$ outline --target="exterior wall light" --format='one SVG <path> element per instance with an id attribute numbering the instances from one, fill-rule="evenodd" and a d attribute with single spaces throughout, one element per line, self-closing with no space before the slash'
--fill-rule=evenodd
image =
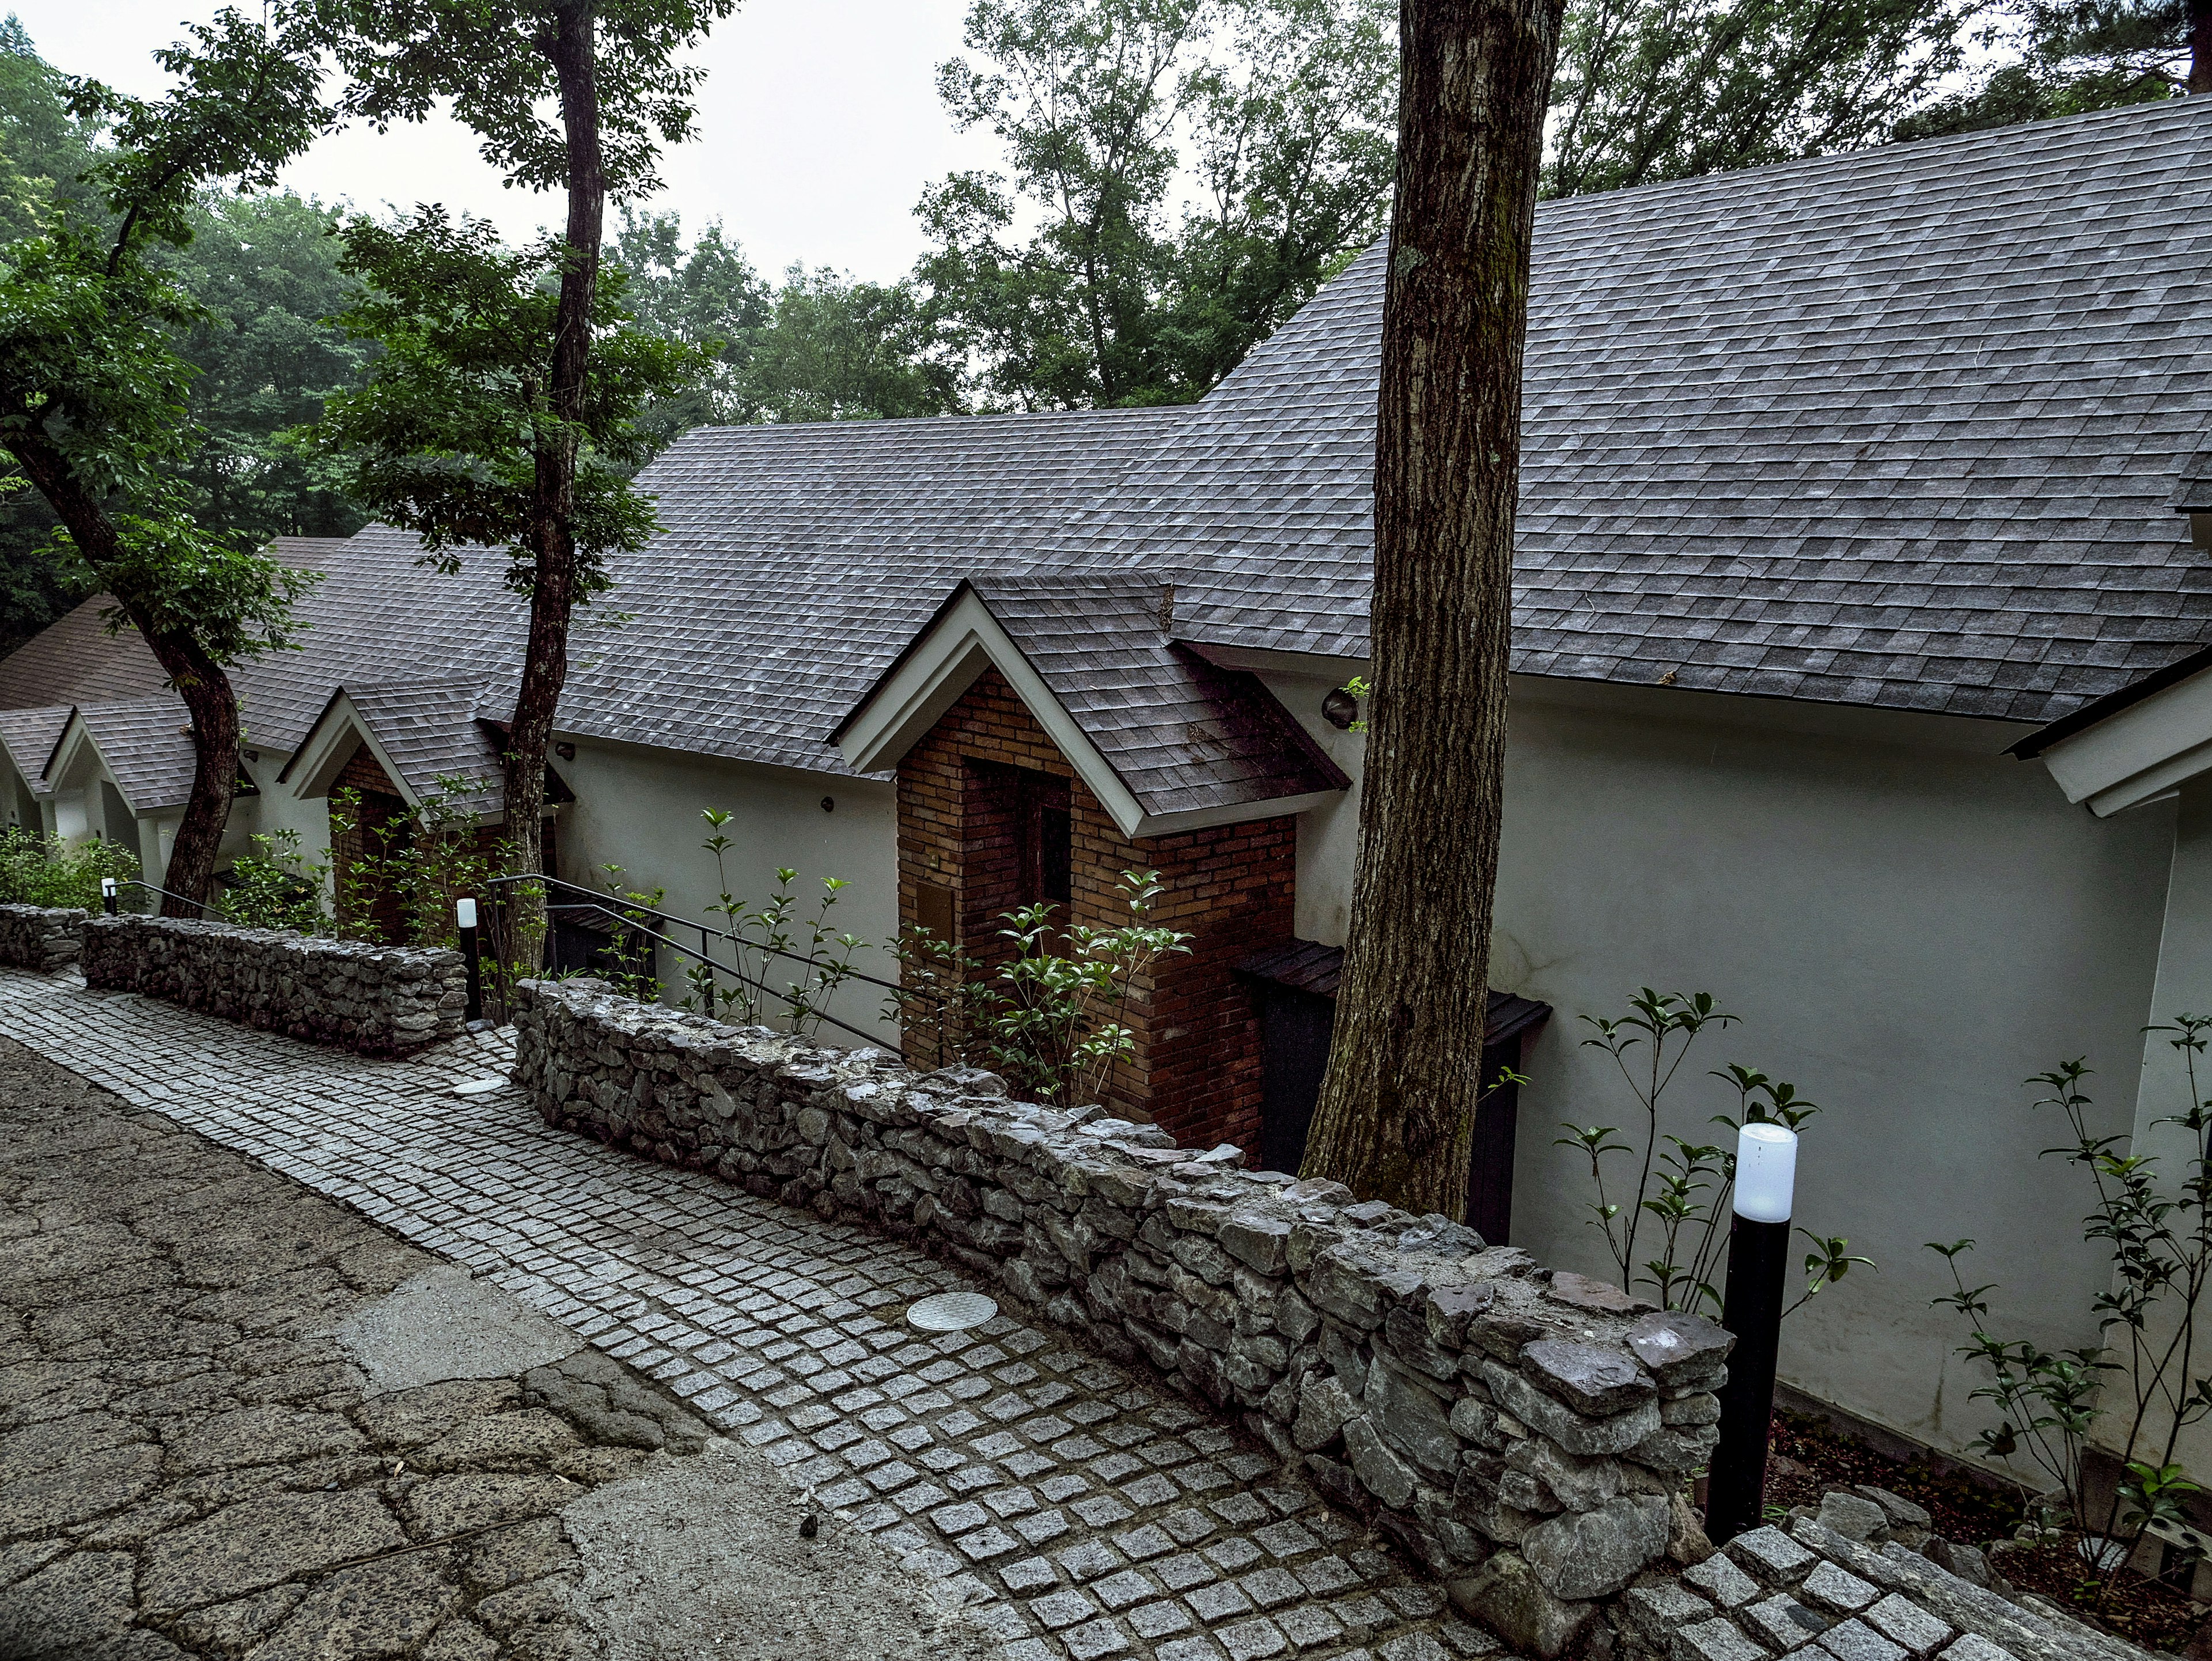
<path id="1" fill-rule="evenodd" d="M 1719 1440 L 1709 1469 L 1706 1533 L 1720 1544 L 1761 1523 L 1782 1316 L 1784 1310 L 1797 1144 L 1796 1133 L 1778 1123 L 1753 1121 L 1740 1128 L 1723 1325 L 1735 1339 L 1720 1399 Z"/>
<path id="2" fill-rule="evenodd" d="M 1346 688 L 1340 686 L 1331 690 L 1323 698 L 1321 712 L 1324 720 L 1339 729 L 1349 731 L 1358 715 L 1358 701 Z"/>

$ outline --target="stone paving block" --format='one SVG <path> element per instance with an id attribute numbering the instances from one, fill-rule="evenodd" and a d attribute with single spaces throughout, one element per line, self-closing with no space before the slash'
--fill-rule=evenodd
<path id="1" fill-rule="evenodd" d="M 1233 1631 L 1238 1661 L 1323 1645 L 1385 1644 L 1435 1623 L 1429 1583 L 1357 1520 L 1320 1509 L 1312 1488 L 1233 1426 L 1005 1315 L 979 1331 L 920 1339 L 902 1320 L 916 1298 L 975 1283 L 906 1246 L 678 1169 L 548 1130 L 507 1091 L 455 1098 L 453 1073 L 500 1051 L 496 1033 L 399 1062 L 366 1062 L 161 1005 L 88 998 L 72 982 L 0 974 L 0 1027 L 125 1097 L 146 1104 L 454 1259 L 592 1341 L 665 1370 L 710 1422 L 814 1486 L 814 1501 L 926 1566 L 949 1595 L 976 1599 L 1086 1588 L 1099 1608 L 1048 1641 L 1007 1628 L 1007 1661 L 1128 1655 L 1158 1661 L 1221 1661 Z M 1178 1597 L 1223 1588 L 1239 1609 L 1208 1634 Z M 1023 1532 L 1042 1537 L 1052 1559 L 1095 1545 L 1104 1561 L 1086 1579 L 1062 1572 Z M 1373 1594 L 1420 1585 L 1397 1609 Z M 973 1525 L 947 1531 L 933 1519 L 951 1512 Z"/>
<path id="2" fill-rule="evenodd" d="M 1744 1634 L 1731 1620 L 1717 1617 L 1676 1631 L 1668 1652 L 1672 1661 L 1769 1661 L 1770 1652 Z"/>
<path id="3" fill-rule="evenodd" d="M 1899 1594 L 1891 1593 L 1864 1611 L 1861 1618 L 1881 1634 L 1917 1657 L 1926 1657 L 1940 1648 L 1952 1635 L 1952 1627 Z"/>
<path id="4" fill-rule="evenodd" d="M 1723 1609 L 1733 1609 L 1759 1596 L 1759 1585 L 1725 1556 L 1717 1554 L 1705 1562 L 1685 1569 L 1680 1578 L 1686 1583 L 1713 1598 Z"/>
<path id="5" fill-rule="evenodd" d="M 1817 1560 L 1814 1555 L 1771 1524 L 1741 1534 L 1723 1549 L 1741 1568 L 1770 1585 L 1794 1585 Z"/>
<path id="6" fill-rule="evenodd" d="M 1978 1634 L 1966 1634 L 1941 1652 L 1941 1661 L 2016 1661 L 2011 1652 Z"/>
<path id="7" fill-rule="evenodd" d="M 1791 1650 L 1825 1633 L 1833 1623 L 1832 1619 L 1787 1594 L 1778 1594 L 1738 1609 L 1736 1617 L 1747 1630 L 1779 1651 Z"/>
<path id="8" fill-rule="evenodd" d="M 1820 1645 L 1839 1661 L 1908 1661 L 1906 1651 L 1855 1618 L 1832 1628 L 1820 1638 Z"/>

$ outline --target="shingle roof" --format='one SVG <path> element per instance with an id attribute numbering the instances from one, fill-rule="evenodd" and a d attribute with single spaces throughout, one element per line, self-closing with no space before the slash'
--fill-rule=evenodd
<path id="1" fill-rule="evenodd" d="M 83 700 L 109 700 L 157 693 L 164 688 L 167 678 L 140 637 L 133 631 L 108 635 L 100 615 L 114 603 L 104 593 L 89 599 L 0 660 L 0 709 L 21 709 L 65 705 Z"/>
<path id="2" fill-rule="evenodd" d="M 5 751 L 11 763 L 37 794 L 45 793 L 45 767 L 68 721 L 71 706 L 61 704 L 40 708 L 0 709 L 0 748 Z"/>
<path id="3" fill-rule="evenodd" d="M 943 619 L 968 592 L 975 594 L 1147 816 L 1169 816 L 1346 788 L 1349 780 L 1252 674 L 1215 666 L 1164 633 L 1172 589 L 1151 575 L 989 575 L 962 582 L 936 611 Z M 905 659 L 902 653 L 875 684 L 880 689 Z"/>
<path id="4" fill-rule="evenodd" d="M 2212 430 L 2212 99 L 2191 99 L 1547 204 L 1537 214 L 1516 586 L 1515 667 L 1528 673 L 1649 683 L 2045 722 L 2212 641 L 2212 569 L 2174 509 L 2177 479 Z M 1370 252 L 1194 408 L 695 430 L 642 475 L 666 526 L 597 611 L 631 620 L 576 632 L 562 731 L 817 770 L 845 770 L 823 738 L 964 576 L 1142 571 L 1176 581 L 1176 637 L 1201 645 L 1364 655 L 1382 261 Z M 251 739 L 289 748 L 340 684 L 469 677 L 512 685 L 524 619 L 492 551 L 450 580 L 416 566 L 413 539 L 374 526 L 320 559 L 330 577 L 301 607 L 308 646 L 238 670 Z M 0 665 L 0 707 L 146 691 L 79 672 L 52 630 Z"/>
<path id="5" fill-rule="evenodd" d="M 825 737 L 963 577 L 1030 569 L 1048 556 L 1057 568 L 1113 569 L 1135 557 L 1109 526 L 1073 554 L 1062 551 L 1068 522 L 1089 516 L 1186 411 L 1142 410 L 704 429 L 688 434 L 641 478 L 659 495 L 665 533 L 622 567 L 622 586 L 608 605 L 634 616 L 617 629 L 580 635 L 561 716 L 564 731 L 817 770 L 845 770 Z"/>
<path id="6" fill-rule="evenodd" d="M 2202 448 L 2183 468 L 2173 493 L 2172 505 L 2176 512 L 2194 514 L 2212 513 L 2212 439 L 2208 439 Z"/>
<path id="7" fill-rule="evenodd" d="M 2043 721 L 2212 639 L 2212 570 L 2167 504 L 2179 467 L 2212 428 L 2212 99 L 2194 99 L 1549 204 L 1538 211 L 1528 361 L 1514 665 L 1527 672 L 1683 686 Z M 1249 358 L 1167 443 L 1122 513 L 1154 518 L 1152 545 L 1194 568 L 1178 614 L 1193 640 L 1350 656 L 1364 653 L 1382 262 L 1371 252 Z"/>
<path id="8" fill-rule="evenodd" d="M 470 800 L 475 812 L 490 816 L 503 812 L 503 777 L 496 735 L 480 713 L 491 686 L 474 678 L 401 681 L 341 687 L 332 693 L 319 726 L 343 697 L 400 776 L 398 781 L 420 801 L 437 794 L 441 778 L 458 780 L 467 785 L 488 787 Z M 301 758 L 297 752 L 277 776 L 288 779 Z"/>
<path id="9" fill-rule="evenodd" d="M 197 766 L 186 710 L 173 693 L 141 698 L 81 704 L 73 711 L 99 752 L 120 794 L 136 813 L 143 814 L 183 806 L 189 797 Z"/>

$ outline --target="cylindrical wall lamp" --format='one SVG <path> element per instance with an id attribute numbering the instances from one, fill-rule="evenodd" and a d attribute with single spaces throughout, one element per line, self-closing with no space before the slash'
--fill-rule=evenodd
<path id="1" fill-rule="evenodd" d="M 1781 1323 L 1786 1294 L 1797 1139 L 1795 1132 L 1780 1124 L 1753 1121 L 1740 1128 L 1723 1325 L 1735 1339 L 1720 1399 L 1719 1439 L 1709 1472 L 1705 1530 L 1717 1544 L 1760 1524 Z"/>

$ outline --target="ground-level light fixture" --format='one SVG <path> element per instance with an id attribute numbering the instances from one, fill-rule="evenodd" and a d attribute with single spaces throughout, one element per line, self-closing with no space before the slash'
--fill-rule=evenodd
<path id="1" fill-rule="evenodd" d="M 479 954 L 477 901 L 472 897 L 462 897 L 456 901 L 456 921 L 465 971 L 467 1002 L 464 1019 L 472 1023 L 483 1019 Z"/>
<path id="2" fill-rule="evenodd" d="M 1709 1471 L 1705 1531 L 1717 1544 L 1760 1524 L 1793 1211 L 1797 1139 L 1794 1130 L 1771 1122 L 1750 1122 L 1740 1128 L 1723 1325 L 1735 1336 L 1727 1382 L 1720 1390 L 1719 1439 Z"/>

